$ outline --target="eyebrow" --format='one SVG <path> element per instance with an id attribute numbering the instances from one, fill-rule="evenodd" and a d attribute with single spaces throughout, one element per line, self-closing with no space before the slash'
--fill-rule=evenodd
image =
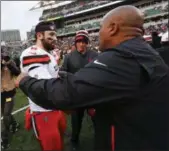
<path id="1" fill-rule="evenodd" d="M 57 33 L 53 31 L 48 34 L 52 35 L 57 35 Z"/>

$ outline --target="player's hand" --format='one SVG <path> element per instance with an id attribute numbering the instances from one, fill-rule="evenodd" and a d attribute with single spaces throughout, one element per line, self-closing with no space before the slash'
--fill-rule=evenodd
<path id="1" fill-rule="evenodd" d="M 16 78 L 15 82 L 15 86 L 18 87 L 19 87 L 19 84 L 22 79 L 27 76 L 29 75 L 26 73 L 22 73 Z"/>
<path id="2" fill-rule="evenodd" d="M 6 61 L 5 63 L 5 60 L 2 60 L 2 64 L 5 65 Z"/>

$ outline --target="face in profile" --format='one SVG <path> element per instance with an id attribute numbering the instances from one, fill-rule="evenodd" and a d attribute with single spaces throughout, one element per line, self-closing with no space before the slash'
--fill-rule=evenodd
<path id="1" fill-rule="evenodd" d="M 86 51 L 88 43 L 86 42 L 88 41 L 83 40 L 80 40 L 76 41 L 76 47 L 79 52 L 83 52 Z"/>
<path id="2" fill-rule="evenodd" d="M 99 50 L 101 51 L 105 51 L 103 50 L 113 47 L 111 46 L 115 46 L 115 45 L 114 41 L 118 38 L 116 36 L 118 33 L 118 26 L 117 24 L 112 22 L 111 24 L 108 22 L 105 21 L 101 23 L 101 27 L 99 33 Z"/>
<path id="3" fill-rule="evenodd" d="M 105 47 L 106 45 L 107 40 L 108 38 L 108 34 L 110 33 L 107 32 L 107 28 L 105 24 L 101 23 L 101 27 L 99 33 L 99 50 L 102 51 L 107 47 Z"/>
<path id="4" fill-rule="evenodd" d="M 41 35 L 42 37 L 41 38 L 42 44 L 45 49 L 45 50 L 50 51 L 54 49 L 55 49 L 56 45 L 57 35 L 56 37 L 56 32 L 54 31 L 46 31 Z"/>

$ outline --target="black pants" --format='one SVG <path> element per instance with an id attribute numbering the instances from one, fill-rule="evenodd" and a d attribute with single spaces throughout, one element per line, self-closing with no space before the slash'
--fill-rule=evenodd
<path id="1" fill-rule="evenodd" d="M 82 125 L 83 117 L 84 117 L 85 109 L 79 109 L 81 110 L 73 111 L 73 113 L 71 115 L 71 119 L 72 131 L 71 142 L 74 144 L 78 144 L 79 142 L 79 137 Z M 95 124 L 94 119 L 95 118 L 91 118 L 91 119 L 93 123 L 93 125 Z"/>
<path id="2" fill-rule="evenodd" d="M 2 139 L 3 140 L 7 140 L 9 137 L 10 126 L 13 125 L 17 124 L 16 123 L 15 119 L 14 118 L 11 113 L 12 113 L 13 108 L 14 104 L 14 102 L 15 90 L 11 90 L 13 91 L 6 92 L 2 92 L 1 95 L 1 114 L 3 117 L 3 130 L 1 135 Z"/>

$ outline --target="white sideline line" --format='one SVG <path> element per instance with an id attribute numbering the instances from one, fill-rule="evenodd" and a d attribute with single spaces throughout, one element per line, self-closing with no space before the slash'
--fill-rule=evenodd
<path id="1" fill-rule="evenodd" d="M 28 105 L 26 106 L 25 106 L 13 112 L 12 111 L 12 115 L 16 115 L 15 114 L 24 110 L 30 106 Z M 4 117 L 1 117 L 1 121 L 3 118 Z"/>

